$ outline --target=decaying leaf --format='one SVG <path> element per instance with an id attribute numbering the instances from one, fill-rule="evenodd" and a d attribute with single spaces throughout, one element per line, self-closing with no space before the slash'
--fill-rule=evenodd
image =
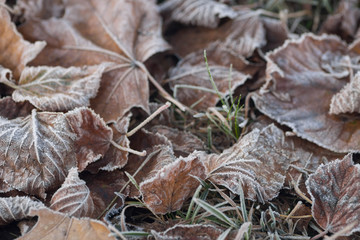
<path id="1" fill-rule="evenodd" d="M 156 240 L 179 239 L 196 239 L 209 240 L 216 239 L 220 236 L 223 231 L 222 230 L 211 225 L 200 224 L 186 225 L 182 224 L 178 224 L 162 232 L 151 231 L 152 235 L 154 236 Z"/>
<path id="2" fill-rule="evenodd" d="M 61 187 L 55 192 L 51 199 L 50 204 L 51 209 L 59 212 L 64 213 L 71 217 L 71 216 L 78 217 L 91 217 L 95 209 L 94 203 L 91 197 L 89 188 L 87 187 L 85 182 L 79 178 L 77 168 L 70 168 L 68 175 Z"/>
<path id="3" fill-rule="evenodd" d="M 156 53 L 167 50 L 170 46 L 161 38 L 161 21 L 155 7 L 154 1 L 144 1 L 140 0 L 130 1 L 121 0 L 121 1 L 112 0 L 104 4 L 98 1 L 92 1 L 64 0 L 65 13 L 62 19 L 51 18 L 47 20 L 35 19 L 26 22 L 21 28 L 22 33 L 29 39 L 34 40 L 38 39 L 47 40 L 48 46 L 41 53 L 33 63 L 39 65 L 51 65 L 72 66 L 95 65 L 104 62 L 112 62 L 116 64 L 103 76 L 100 88 L 96 98 L 91 101 L 91 107 L 104 118 L 105 122 L 114 121 L 120 118 L 132 107 L 140 107 L 148 111 L 149 92 L 147 79 L 148 73 L 143 63 Z"/>
<path id="4" fill-rule="evenodd" d="M 27 197 L 10 197 L 6 198 L 0 198 L 0 225 L 5 225 L 10 223 L 14 221 L 18 221 L 32 216 L 29 213 L 30 209 L 33 208 L 37 209 L 38 208 L 44 207 L 44 204 L 40 202 L 32 200 L 31 198 Z"/>
<path id="5" fill-rule="evenodd" d="M 184 24 L 194 24 L 192 25 L 214 28 L 218 26 L 220 19 L 225 18 L 233 18 L 237 15 L 235 11 L 227 5 L 211 0 L 171 0 L 163 3 L 160 7 L 161 12 L 166 15 L 170 15 L 171 20 L 180 22 Z"/>
<path id="6" fill-rule="evenodd" d="M 341 90 L 341 91 L 334 95 L 331 100 L 329 113 L 331 114 L 352 113 L 357 112 L 355 113 L 360 113 L 360 73 L 358 73 L 353 77 L 351 78 L 349 83 L 344 86 Z"/>
<path id="7" fill-rule="evenodd" d="M 219 98 L 209 78 L 209 75 L 205 63 L 203 49 L 190 54 L 183 58 L 169 73 L 171 86 L 173 87 L 175 97 L 181 102 L 188 106 L 198 103 L 193 108 L 200 110 L 205 110 L 209 107 L 215 106 Z M 249 64 L 238 52 L 233 50 L 231 46 L 221 42 L 216 42 L 208 46 L 207 55 L 209 66 L 214 81 L 220 93 L 224 96 L 231 93 L 240 85 L 244 84 L 245 82 L 250 76 L 240 71 L 248 72 L 253 74 L 257 70 L 247 66 Z M 230 65 L 232 65 L 234 69 L 230 72 Z"/>
<path id="8" fill-rule="evenodd" d="M 322 33 L 336 34 L 346 41 L 350 42 L 354 39 L 356 34 L 358 30 L 358 22 L 360 19 L 360 10 L 357 6 L 358 2 L 357 0 L 342 0 L 339 5 L 335 13 L 329 16 L 323 24 L 320 31 Z"/>
<path id="9" fill-rule="evenodd" d="M 0 34 L 0 52 L 3 54 L 0 54 L 0 65 L 4 68 L 10 69 L 13 73 L 15 79 L 19 79 L 20 75 L 27 63 L 34 59 L 38 54 L 45 46 L 45 42 L 41 41 L 36 42 L 32 44 L 24 40 L 22 36 L 17 32 L 15 25 L 11 22 L 10 15 L 4 7 L 0 6 L 0 23 L 1 27 Z"/>
<path id="10" fill-rule="evenodd" d="M 29 212 L 31 216 L 39 216 L 38 221 L 34 228 L 26 234 L 18 239 L 21 240 L 27 240 L 40 239 L 44 240 L 63 239 L 93 240 L 114 240 L 117 238 L 110 236 L 111 232 L 103 223 L 99 221 L 85 218 L 81 219 L 73 217 L 69 217 L 61 213 L 55 212 L 49 209 L 45 208 L 40 208 L 38 209 L 33 209 Z"/>
<path id="11" fill-rule="evenodd" d="M 72 130 L 76 135 L 76 140 L 74 144 L 78 165 L 79 171 L 83 171 L 87 166 L 89 164 L 96 161 L 101 157 L 105 155 L 111 143 L 113 135 L 112 129 L 108 127 L 101 117 L 88 108 L 77 108 L 74 110 L 69 112 L 65 114 L 66 119 Z"/>
<path id="12" fill-rule="evenodd" d="M 100 160 L 95 162 L 88 166 L 86 170 L 90 171 L 94 173 L 98 172 L 99 170 L 112 171 L 116 169 L 120 169 L 126 165 L 128 161 L 128 152 L 122 151 L 111 145 L 108 150 L 105 154 Z M 119 119 L 115 124 L 111 124 L 110 126 L 113 132 L 113 141 L 117 144 L 123 147 L 129 148 L 130 142 L 126 135 L 129 126 L 131 114 L 126 114 L 123 118 Z"/>
<path id="13" fill-rule="evenodd" d="M 153 126 L 150 130 L 154 133 L 158 133 L 165 136 L 172 144 L 173 149 L 175 156 L 183 156 L 185 157 L 196 150 L 201 151 L 201 150 L 205 150 L 204 147 L 204 143 L 197 137 L 191 133 L 186 131 L 181 131 L 177 129 L 161 125 L 155 125 L 157 126 Z"/>
<path id="14" fill-rule="evenodd" d="M 106 64 L 102 64 L 98 66 L 72 67 L 67 68 L 59 67 L 49 67 L 45 66 L 33 67 L 25 67 L 22 72 L 18 81 L 11 79 L 0 77 L 0 82 L 5 84 L 15 89 L 12 95 L 13 99 L 18 102 L 28 101 L 38 109 L 46 111 L 62 111 L 71 110 L 76 107 L 89 106 L 90 104 L 90 99 L 95 97 L 99 87 L 103 71 L 105 70 Z M 11 76 L 11 72 L 9 70 L 7 75 Z M 3 71 L 7 71 L 5 68 Z"/>
<path id="15" fill-rule="evenodd" d="M 63 1 L 61 0 L 17 0 L 14 9 L 16 9 L 16 12 L 21 12 L 22 16 L 26 19 L 30 19 L 35 17 L 38 18 L 47 19 L 53 17 L 59 18 L 63 16 L 65 10 L 64 8 Z"/>
<path id="16" fill-rule="evenodd" d="M 344 233 L 344 235 L 350 235 L 354 232 L 360 230 L 360 222 L 359 218 L 360 210 L 359 204 L 360 194 L 359 190 L 360 184 L 360 168 L 358 164 L 355 166 L 352 160 L 352 156 L 349 154 L 341 160 L 337 160 L 328 164 L 320 166 L 315 173 L 310 175 L 306 183 L 309 194 L 310 193 L 313 203 L 312 210 L 312 214 L 318 224 L 326 231 L 334 233 L 342 229 L 351 224 L 355 224 L 349 232 Z"/>
<path id="17" fill-rule="evenodd" d="M 299 136 L 318 145 L 336 152 L 360 151 L 360 147 L 358 143 L 360 138 L 360 122 L 356 117 L 341 115 L 329 115 L 329 109 L 332 96 L 340 91 L 347 82 L 349 74 L 348 68 L 343 65 L 344 60 L 353 54 L 348 49 L 345 43 L 335 36 L 321 35 L 323 36 L 316 36 L 312 34 L 304 34 L 300 39 L 287 42 L 281 47 L 267 55 L 268 60 L 267 71 L 267 83 L 259 93 L 253 95 L 253 99 L 258 109 L 281 124 L 288 126 Z"/>
<path id="18" fill-rule="evenodd" d="M 245 198 L 262 202 L 268 201 L 276 197 L 283 186 L 287 170 L 291 161 L 290 157 L 286 149 L 293 149 L 285 140 L 283 132 L 273 124 L 261 130 L 255 129 L 246 135 L 237 143 L 232 147 L 226 150 L 221 154 L 211 154 L 209 155 L 204 152 L 195 152 L 194 155 L 199 157 L 205 164 L 207 171 L 207 178 L 215 183 L 226 187 L 234 193 L 239 194 L 243 191 Z"/>
<path id="19" fill-rule="evenodd" d="M 185 201 L 192 195 L 200 183 L 195 177 L 202 179 L 205 179 L 205 168 L 202 162 L 196 157 L 190 156 L 186 158 L 180 158 L 157 171 L 155 176 L 146 180 L 140 184 L 140 190 L 143 196 L 144 201 L 150 209 L 156 213 L 164 214 L 175 211 L 180 209 Z"/>
<path id="20" fill-rule="evenodd" d="M 0 99 L 0 117 L 1 117 L 9 119 L 13 119 L 19 117 L 25 117 L 31 114 L 32 109 L 34 108 L 30 103 L 26 102 L 22 102 L 18 103 L 14 101 L 10 96 L 3 98 Z"/>
<path id="21" fill-rule="evenodd" d="M 2 179 L 12 187 L 18 190 L 44 197 L 45 190 L 56 185 L 61 184 L 70 168 L 76 166 L 76 162 L 73 143 L 76 137 L 65 119 L 63 114 L 59 113 L 42 112 L 40 113 L 33 110 L 31 114 L 24 118 L 18 118 L 11 120 L 0 118 L 0 162 L 1 166 L 0 177 Z"/>

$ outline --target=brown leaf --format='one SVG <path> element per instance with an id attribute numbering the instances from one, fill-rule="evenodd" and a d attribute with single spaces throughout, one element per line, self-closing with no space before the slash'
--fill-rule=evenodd
<path id="1" fill-rule="evenodd" d="M 347 82 L 349 73 L 348 68 L 342 66 L 343 60 L 352 54 L 347 48 L 346 44 L 334 36 L 305 34 L 300 39 L 289 41 L 279 48 L 267 56 L 268 60 L 267 71 L 267 82 L 263 88 L 259 93 L 253 95 L 253 99 L 258 109 L 265 114 L 280 123 L 290 127 L 298 136 L 315 143 L 320 146 L 336 152 L 340 152 L 359 151 L 360 127 L 359 121 L 356 117 L 331 115 L 328 113 L 332 96 L 338 92 Z"/>
<path id="2" fill-rule="evenodd" d="M 158 15 L 154 1 L 137 0 L 133 1 L 123 1 L 111 0 L 104 4 L 98 1 L 82 1 L 68 0 L 63 2 L 66 10 L 63 18 L 44 20 L 35 19 L 26 23 L 21 29 L 22 33 L 32 40 L 41 39 L 47 41 L 49 45 L 33 63 L 38 64 L 69 66 L 78 66 L 99 64 L 103 62 L 112 62 L 116 65 L 103 76 L 98 95 L 91 103 L 92 108 L 103 117 L 106 122 L 115 121 L 122 116 L 132 107 L 140 107 L 148 112 L 148 103 L 149 93 L 146 69 L 142 63 L 148 59 L 154 54 L 169 49 L 168 45 L 161 37 L 161 21 Z"/>
<path id="3" fill-rule="evenodd" d="M 203 142 L 197 137 L 191 133 L 186 131 L 181 131 L 177 129 L 161 125 L 156 125 L 151 128 L 152 133 L 157 133 L 163 135 L 171 142 L 175 156 L 181 156 L 185 157 L 196 150 L 205 150 L 205 147 Z"/>
<path id="4" fill-rule="evenodd" d="M 358 22 L 360 19 L 360 9 L 356 7 L 358 3 L 357 0 L 342 0 L 339 5 L 336 11 L 333 15 L 328 16 L 326 20 L 323 24 L 320 31 L 322 33 L 336 34 L 342 37 L 345 41 L 351 42 L 354 38 L 358 29 Z"/>
<path id="5" fill-rule="evenodd" d="M 205 110 L 209 107 L 215 106 L 219 99 L 219 98 L 209 78 L 205 63 L 203 50 L 201 50 L 188 55 L 178 63 L 176 67 L 171 70 L 169 74 L 169 79 L 174 92 L 175 97 L 181 102 L 188 106 L 190 106 L 201 100 L 202 101 L 193 107 L 198 110 Z M 250 68 L 252 67 L 247 67 L 248 63 L 245 58 L 241 57 L 237 52 L 233 51 L 232 46 L 230 46 L 220 42 L 216 42 L 207 47 L 207 57 L 211 73 L 219 92 L 224 96 L 231 93 L 239 86 L 243 84 L 250 76 L 240 71 L 244 70 L 251 73 L 256 72 Z M 189 87 L 197 87 L 204 88 L 207 90 L 194 89 Z M 230 76 L 230 65 L 232 64 L 235 70 L 232 70 Z M 231 84 L 231 88 L 229 88 L 229 84 Z"/>
<path id="6" fill-rule="evenodd" d="M 49 209 L 45 208 L 38 209 L 33 209 L 29 212 L 31 216 L 38 216 L 38 221 L 32 230 L 25 235 L 17 239 L 22 240 L 27 240 L 40 239 L 44 240 L 63 239 L 92 240 L 115 240 L 115 237 L 110 236 L 111 232 L 102 222 L 86 218 L 80 219 L 73 217 L 69 217 L 61 213 L 55 212 Z"/>
<path id="7" fill-rule="evenodd" d="M 151 232 L 153 236 L 154 236 L 156 240 L 179 239 L 200 239 L 204 240 L 208 239 L 209 240 L 216 239 L 220 236 L 223 231 L 222 230 L 211 225 L 200 224 L 186 225 L 182 224 L 178 224 L 162 232 L 157 232 L 153 230 Z"/>
<path id="8" fill-rule="evenodd" d="M 45 190 L 61 183 L 65 179 L 68 169 L 77 165 L 74 152 L 73 142 L 77 136 L 72 131 L 63 114 L 59 113 L 42 112 L 40 113 L 33 110 L 30 116 L 10 120 L 0 117 L 0 133 L 1 137 L 0 144 L 0 162 L 2 166 L 0 174 L 0 178 L 2 179 L 12 187 L 20 191 L 45 197 Z"/>
<path id="9" fill-rule="evenodd" d="M 112 129 L 108 127 L 101 117 L 88 108 L 76 108 L 76 109 L 65 114 L 66 119 L 72 130 L 77 136 L 74 146 L 76 150 L 78 164 L 78 168 L 80 172 L 84 170 L 87 166 L 87 165 L 100 159 L 106 153 L 109 148 L 113 135 Z"/>
<path id="10" fill-rule="evenodd" d="M 4 7 L 0 6 L 0 25 L 2 28 L 0 34 L 0 52 L 3 54 L 0 54 L 0 65 L 5 68 L 10 69 L 13 73 L 15 79 L 18 79 L 26 64 L 35 58 L 41 50 L 45 47 L 46 43 L 42 41 L 32 44 L 24 40 L 22 36 L 17 32 L 15 25 L 11 22 L 10 15 Z"/>
<path id="11" fill-rule="evenodd" d="M 331 114 L 352 113 L 357 112 L 355 113 L 360 113 L 360 73 L 358 73 L 353 77 L 351 77 L 350 82 L 343 87 L 338 93 L 333 96 L 331 100 L 329 113 Z"/>
<path id="12" fill-rule="evenodd" d="M 343 235 L 347 235 L 360 230 L 359 209 L 360 190 L 358 190 L 360 186 L 360 170 L 359 165 L 353 165 L 352 156 L 349 154 L 341 160 L 337 160 L 331 163 L 319 167 L 315 173 L 310 175 L 306 183 L 309 194 L 310 193 L 313 203 L 312 210 L 312 214 L 318 224 L 326 231 L 337 232 L 351 224 L 355 224 L 353 228 L 348 232 Z"/>
<path id="13" fill-rule="evenodd" d="M 73 67 L 68 68 L 40 66 L 41 67 L 25 67 L 21 74 L 19 81 L 1 77 L 0 82 L 5 84 L 15 89 L 12 95 L 14 101 L 19 102 L 28 101 L 40 110 L 51 111 L 64 111 L 73 109 L 76 107 L 88 106 L 90 103 L 89 99 L 95 97 L 100 84 L 102 74 L 106 66 L 105 64 L 97 66 Z"/>
<path id="14" fill-rule="evenodd" d="M 233 18 L 237 15 L 235 11 L 227 5 L 211 0 L 171 0 L 167 1 L 160 6 L 160 11 L 164 14 L 169 16 L 172 21 L 177 21 L 184 24 L 188 24 L 213 28 L 217 27 L 221 18 Z"/>
<path id="15" fill-rule="evenodd" d="M 31 216 L 29 212 L 31 208 L 36 208 L 34 209 L 40 208 L 44 206 L 41 202 L 35 201 L 31 199 L 28 197 L 20 197 L 16 197 L 0 198 L 0 225 L 6 225 L 14 221 L 18 221 L 27 218 Z"/>
<path id="16" fill-rule="evenodd" d="M 71 168 L 64 182 L 60 188 L 55 192 L 51 199 L 50 204 L 50 209 L 66 214 L 70 217 L 72 216 L 77 217 L 91 217 L 94 211 L 94 203 L 90 195 L 90 191 L 85 182 L 79 178 L 77 168 Z"/>
<path id="17" fill-rule="evenodd" d="M 143 196 L 143 200 L 154 213 L 164 214 L 175 211 L 180 209 L 185 201 L 192 195 L 200 183 L 194 176 L 203 179 L 205 178 L 205 168 L 202 162 L 196 157 L 190 156 L 186 158 L 180 158 L 160 169 L 155 176 L 145 181 L 140 184 L 140 190 Z"/>
<path id="18" fill-rule="evenodd" d="M 59 18 L 63 16 L 65 10 L 63 5 L 63 1 L 61 0 L 17 0 L 14 9 L 16 9 L 16 12 L 21 12 L 23 17 L 27 20 L 35 17 L 38 18 L 47 19 L 53 17 Z"/>
<path id="19" fill-rule="evenodd" d="M 25 117 L 31 114 L 31 110 L 34 108 L 31 104 L 27 102 L 24 102 L 16 103 L 10 96 L 0 99 L 0 117 L 1 117 L 9 119 L 13 119 L 19 117 Z"/>
<path id="20" fill-rule="evenodd" d="M 116 169 L 120 169 L 126 165 L 128 161 L 128 152 L 120 150 L 112 145 L 111 145 L 108 150 L 105 154 L 103 158 L 93 163 L 86 168 L 86 170 L 96 174 L 99 170 L 112 171 Z M 129 148 L 130 142 L 126 135 L 129 126 L 131 114 L 126 114 L 123 118 L 119 119 L 115 124 L 111 124 L 110 126 L 113 132 L 113 141 L 119 145 L 123 147 Z"/>
<path id="21" fill-rule="evenodd" d="M 262 202 L 268 201 L 276 197 L 283 186 L 287 169 L 288 169 L 291 162 L 291 158 L 285 149 L 293 149 L 286 140 L 282 131 L 272 124 L 261 130 L 255 129 L 246 135 L 237 143 L 232 147 L 226 150 L 221 154 L 207 154 L 203 152 L 195 152 L 194 155 L 199 157 L 205 164 L 207 171 L 207 178 L 217 184 L 224 186 L 236 194 L 240 194 L 243 190 L 245 198 Z"/>

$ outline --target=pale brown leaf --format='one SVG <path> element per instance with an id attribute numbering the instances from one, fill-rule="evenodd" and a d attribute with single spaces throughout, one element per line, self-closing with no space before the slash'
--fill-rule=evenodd
<path id="1" fill-rule="evenodd" d="M 180 209 L 185 201 L 192 195 L 200 183 L 195 177 L 202 179 L 205 179 L 205 168 L 202 162 L 196 157 L 190 156 L 186 158 L 180 158 L 157 171 L 155 176 L 146 180 L 140 184 L 140 189 L 144 201 L 153 212 L 161 214 L 169 213 Z"/>
<path id="2" fill-rule="evenodd" d="M 146 69 L 143 63 L 156 53 L 167 50 L 170 46 L 161 38 L 161 21 L 153 1 L 146 0 L 124 1 L 111 0 L 104 4 L 98 1 L 76 0 L 68 0 L 63 2 L 66 10 L 63 18 L 59 19 L 52 18 L 47 20 L 33 19 L 22 26 L 20 31 L 29 39 L 34 40 L 39 39 L 46 40 L 49 45 L 33 63 L 39 65 L 45 65 L 78 66 L 99 64 L 103 62 L 112 62 L 116 65 L 103 76 L 100 88 L 97 97 L 91 101 L 91 107 L 104 118 L 106 122 L 115 122 L 133 107 L 140 107 L 148 112 L 148 103 L 149 93 Z"/>
<path id="3" fill-rule="evenodd" d="M 360 210 L 360 190 L 359 192 L 360 184 L 360 168 L 358 164 L 355 166 L 352 160 L 352 156 L 349 154 L 341 160 L 337 160 L 328 164 L 320 166 L 314 174 L 311 174 L 306 182 L 307 188 L 311 196 L 313 203 L 312 210 L 312 214 L 316 221 L 324 230 L 332 232 L 332 233 L 337 232 L 351 224 L 356 224 L 350 231 L 345 233 L 344 235 L 350 235 L 354 232 L 360 230 L 360 222 L 359 218 Z"/>
<path id="4" fill-rule="evenodd" d="M 98 66 L 72 67 L 68 68 L 40 66 L 41 67 L 26 67 L 21 73 L 20 79 L 16 81 L 12 79 L 8 79 L 0 78 L 0 82 L 15 88 L 15 90 L 12 95 L 14 101 L 19 102 L 28 101 L 40 110 L 49 111 L 62 111 L 71 110 L 77 107 L 87 106 L 90 105 L 90 99 L 95 97 L 99 87 L 103 71 L 105 70 L 106 64 L 102 64 Z"/>
<path id="5" fill-rule="evenodd" d="M 268 201 L 276 197 L 283 186 L 285 179 L 286 173 L 289 167 L 291 160 L 288 149 L 293 149 L 289 142 L 286 142 L 283 132 L 273 124 L 261 130 L 255 129 L 243 137 L 240 141 L 230 148 L 225 150 L 220 154 L 207 154 L 204 152 L 195 152 L 194 155 L 199 157 L 205 164 L 207 171 L 207 178 L 217 184 L 224 186 L 236 194 L 240 194 L 243 190 L 245 198 L 262 202 Z"/>
<path id="6" fill-rule="evenodd" d="M 62 0 L 18 0 L 15 5 L 14 8 L 17 12 L 21 12 L 23 17 L 26 19 L 30 19 L 35 17 L 38 18 L 47 19 L 53 17 L 59 18 L 63 16 L 65 10 L 63 5 Z"/>
<path id="7" fill-rule="evenodd" d="M 233 18 L 237 15 L 235 11 L 227 5 L 211 0 L 171 0 L 163 3 L 160 7 L 160 9 L 163 14 L 170 15 L 170 19 L 184 24 L 188 24 L 213 28 L 217 27 L 221 18 Z"/>
<path id="8" fill-rule="evenodd" d="M 336 152 L 360 151 L 359 143 L 360 135 L 360 126 L 359 121 L 356 117 L 331 115 L 329 113 L 330 104 L 332 96 L 340 91 L 349 80 L 349 72 L 347 67 L 343 65 L 343 60 L 354 54 L 353 50 L 349 51 L 347 45 L 337 37 L 328 35 L 316 36 L 312 34 L 305 34 L 299 39 L 286 42 L 283 46 L 267 55 L 268 60 L 267 71 L 267 83 L 259 93 L 253 95 L 256 106 L 259 110 L 276 121 L 289 127 L 300 137 L 315 143 L 320 146 Z"/>
<path id="9" fill-rule="evenodd" d="M 82 217 L 91 217 L 94 211 L 94 204 L 92 199 L 90 195 L 90 191 L 85 182 L 79 178 L 77 168 L 71 168 L 64 182 L 60 188 L 55 192 L 51 199 L 50 204 L 51 209 L 59 212 L 67 214 L 67 216 Z"/>
<path id="10" fill-rule="evenodd" d="M 23 219 L 28 218 L 32 215 L 29 214 L 30 209 L 33 208 L 37 209 L 38 208 L 44 207 L 44 206 L 41 202 L 35 201 L 28 197 L 9 197 L 7 198 L 0 198 L 0 225 L 6 225 L 14 221 L 18 221 Z"/>
<path id="11" fill-rule="evenodd" d="M 23 236 L 18 238 L 20 240 L 27 240 L 40 239 L 44 240 L 63 239 L 91 240 L 115 240 L 115 237 L 110 236 L 110 231 L 105 224 L 99 221 L 91 219 L 86 218 L 80 219 L 73 217 L 69 217 L 61 213 L 55 212 L 49 209 L 45 208 L 38 209 L 33 209 L 29 212 L 31 216 L 38 216 L 38 221 L 32 230 Z"/>
<path id="12" fill-rule="evenodd" d="M 338 93 L 333 96 L 331 100 L 329 113 L 331 114 L 352 113 L 357 112 L 355 113 L 360 113 L 360 73 L 358 73 L 353 77 L 351 78 L 349 83 L 344 86 Z"/>
<path id="13" fill-rule="evenodd" d="M 196 239 L 209 240 L 216 239 L 220 236 L 223 231 L 220 229 L 212 225 L 200 224 L 186 225 L 182 224 L 178 224 L 162 232 L 157 232 L 153 230 L 151 232 L 153 236 L 154 236 L 156 240 L 179 239 Z"/>
<path id="14" fill-rule="evenodd" d="M 47 44 L 41 40 L 32 44 L 24 40 L 17 30 L 15 26 L 11 21 L 10 16 L 6 9 L 0 5 L 0 24 L 1 28 L 0 33 L 0 65 L 5 68 L 10 69 L 13 73 L 15 80 L 19 78 L 21 73 L 25 67 L 27 63 L 34 59 L 45 46 Z"/>

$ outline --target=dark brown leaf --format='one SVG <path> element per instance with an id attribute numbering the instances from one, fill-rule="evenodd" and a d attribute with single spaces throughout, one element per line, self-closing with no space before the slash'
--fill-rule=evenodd
<path id="1" fill-rule="evenodd" d="M 156 53 L 167 50 L 170 46 L 161 38 L 161 21 L 158 15 L 154 1 L 143 0 L 127 1 L 123 0 L 119 1 L 115 0 L 108 1 L 104 4 L 98 1 L 91 1 L 65 0 L 64 5 L 66 10 L 63 18 L 59 19 L 52 18 L 47 20 L 35 19 L 26 23 L 21 29 L 22 33 L 31 40 L 41 39 L 47 41 L 48 45 L 33 63 L 40 65 L 82 66 L 99 64 L 103 62 L 112 62 L 116 65 L 103 76 L 98 95 L 91 103 L 91 107 L 104 118 L 105 122 L 114 121 L 120 118 L 132 107 L 140 107 L 148 112 L 148 103 L 149 93 L 146 69 L 142 63 Z"/>
<path id="2" fill-rule="evenodd" d="M 32 109 L 34 108 L 30 103 L 26 102 L 16 103 L 10 96 L 0 99 L 0 116 L 4 118 L 11 119 L 13 119 L 19 117 L 25 117 L 31 114 Z"/>
<path id="3" fill-rule="evenodd" d="M 333 233 L 341 230 L 351 224 L 355 224 L 349 232 L 344 233 L 344 235 L 350 235 L 354 232 L 360 230 L 360 221 L 359 217 L 360 211 L 360 193 L 359 189 L 360 185 L 360 170 L 359 165 L 353 165 L 352 156 L 349 154 L 341 160 L 337 160 L 328 164 L 320 166 L 314 174 L 311 174 L 306 182 L 307 188 L 311 196 L 313 203 L 312 210 L 312 214 L 318 224 L 325 230 Z"/>
<path id="4" fill-rule="evenodd" d="M 93 200 L 91 197 L 89 188 L 87 187 L 85 182 L 79 178 L 77 168 L 70 168 L 68 175 L 61 187 L 55 192 L 51 199 L 50 204 L 50 209 L 66 214 L 70 217 L 72 216 L 77 217 L 91 217 L 94 212 L 95 208 Z"/>
<path id="5" fill-rule="evenodd" d="M 253 99 L 258 109 L 281 124 L 288 126 L 299 136 L 318 145 L 336 152 L 360 151 L 360 145 L 358 144 L 360 137 L 360 121 L 355 117 L 343 115 L 329 115 L 329 109 L 332 96 L 341 90 L 348 80 L 349 73 L 348 68 L 343 66 L 343 60 L 354 54 L 354 51 L 350 52 L 345 43 L 336 37 L 327 35 L 317 36 L 310 34 L 306 34 L 297 40 L 289 41 L 273 52 L 268 55 L 267 76 L 267 83 L 259 93 L 253 95 Z"/>
<path id="6" fill-rule="evenodd" d="M 173 162 L 168 164 L 156 172 L 155 176 L 146 180 L 140 184 L 140 189 L 144 201 L 153 212 L 161 214 L 169 213 L 180 209 L 185 201 L 192 195 L 200 183 L 195 177 L 202 179 L 205 179 L 205 168 L 202 162 L 196 157 L 190 156 L 186 158 L 180 158 Z"/>

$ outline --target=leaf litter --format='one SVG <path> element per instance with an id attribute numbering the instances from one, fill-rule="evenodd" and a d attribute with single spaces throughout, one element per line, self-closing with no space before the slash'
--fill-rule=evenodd
<path id="1" fill-rule="evenodd" d="M 275 239 L 284 238 L 297 239 L 336 238 L 342 236 L 359 237 L 357 184 L 358 172 L 359 94 L 359 57 L 358 24 L 360 10 L 354 1 L 341 1 L 338 5 L 325 1 L 315 6 L 283 1 L 290 12 L 275 9 L 269 4 L 248 5 L 231 1 L 185 1 L 169 0 L 159 4 L 144 0 L 107 2 L 63 0 L 17 0 L 11 5 L 1 0 L 0 5 L 0 98 L 0 223 L 7 227 L 18 223 L 22 233 L 12 234 L 20 239 L 146 239 Z M 334 10 L 333 14 L 322 18 L 317 14 Z M 171 101 L 175 106 L 161 105 L 165 100 Z M 311 19 L 312 27 L 304 24 Z M 316 31 L 303 34 L 311 28 Z M 207 59 L 202 58 L 206 49 Z M 170 58 L 179 60 L 166 62 Z"/>

